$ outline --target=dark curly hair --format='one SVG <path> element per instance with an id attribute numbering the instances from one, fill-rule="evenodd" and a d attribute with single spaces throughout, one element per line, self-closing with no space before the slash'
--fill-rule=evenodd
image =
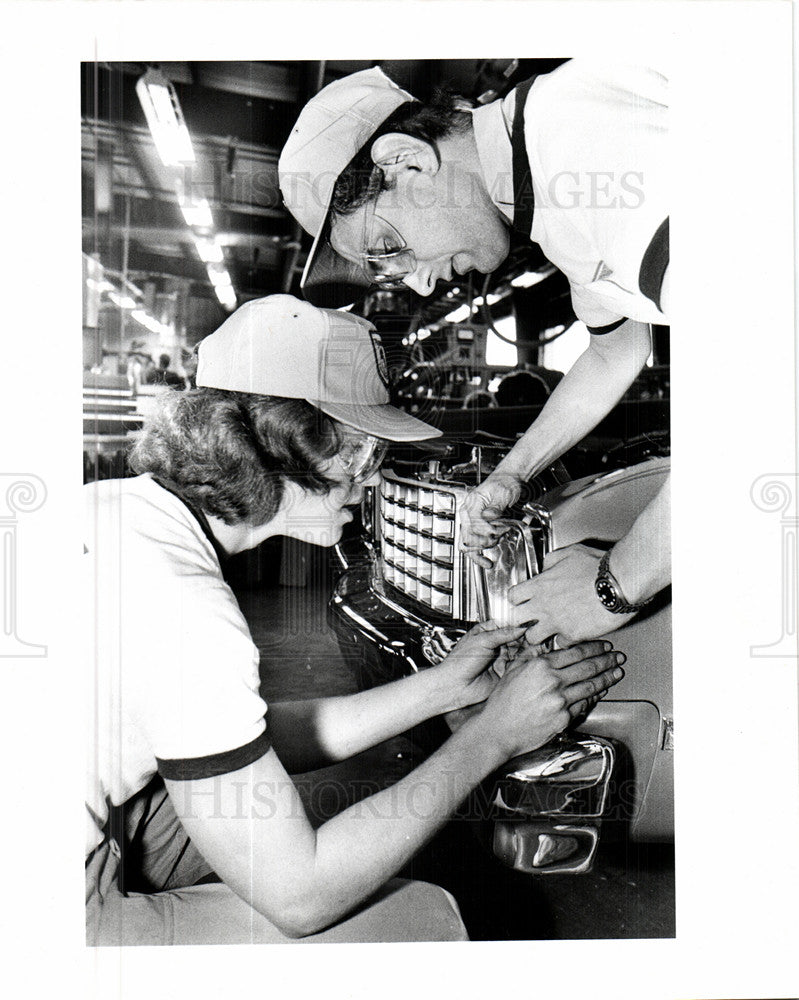
<path id="1" fill-rule="evenodd" d="M 372 143 L 380 136 L 394 132 L 405 134 L 424 140 L 435 147 L 436 142 L 450 135 L 465 133 L 471 124 L 471 114 L 464 109 L 468 104 L 465 99 L 446 89 L 438 89 L 428 104 L 413 101 L 402 104 L 383 122 L 340 174 L 334 188 L 331 203 L 332 214 L 345 215 L 357 209 L 366 200 L 369 182 L 374 165 L 371 156 Z M 389 186 L 384 177 L 382 190 L 387 190 Z"/>
<path id="2" fill-rule="evenodd" d="M 336 483 L 321 472 L 324 462 L 334 456 L 341 445 L 335 423 L 307 401 L 198 387 L 183 392 L 164 392 L 132 452 L 129 463 L 136 473 L 150 473 L 172 486 L 191 503 L 228 524 L 246 522 L 258 525 L 273 519 L 280 505 L 286 480 L 291 480 L 314 492 L 325 493 Z"/>

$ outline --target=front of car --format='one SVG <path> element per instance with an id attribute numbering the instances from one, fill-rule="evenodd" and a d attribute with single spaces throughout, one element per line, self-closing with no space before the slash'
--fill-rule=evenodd
<path id="1" fill-rule="evenodd" d="M 493 568 L 481 569 L 460 550 L 460 510 L 468 490 L 489 474 L 511 445 L 485 435 L 467 440 L 445 439 L 423 452 L 390 454 L 379 485 L 369 490 L 362 505 L 362 534 L 337 548 L 343 569 L 330 603 L 331 618 L 344 655 L 355 668 L 365 688 L 436 664 L 473 622 L 505 616 L 507 588 L 539 572 L 547 552 L 579 541 L 606 549 L 621 537 L 663 484 L 669 470 L 669 458 L 650 456 L 645 461 L 593 473 L 572 481 L 560 462 L 533 479 L 520 506 L 508 512 Z M 533 874 L 589 871 L 596 853 L 600 830 L 619 831 L 635 840 L 659 841 L 673 838 L 672 791 L 673 723 L 671 685 L 671 635 L 670 594 L 665 590 L 645 611 L 611 636 L 615 646 L 628 656 L 626 678 L 573 729 L 531 754 L 511 761 L 495 778 L 489 793 L 494 855 L 513 868 Z"/>

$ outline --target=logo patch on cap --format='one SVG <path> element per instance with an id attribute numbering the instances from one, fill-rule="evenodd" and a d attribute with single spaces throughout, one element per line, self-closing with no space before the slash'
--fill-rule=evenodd
<path id="1" fill-rule="evenodd" d="M 390 389 L 389 369 L 388 368 L 387 360 L 381 339 L 378 334 L 369 329 L 369 333 L 375 357 L 378 373 L 386 389 Z"/>

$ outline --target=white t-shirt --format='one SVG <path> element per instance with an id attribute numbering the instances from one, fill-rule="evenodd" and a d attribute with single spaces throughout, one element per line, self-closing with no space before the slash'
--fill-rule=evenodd
<path id="1" fill-rule="evenodd" d="M 118 806 L 144 787 L 156 772 L 176 780 L 214 776 L 236 770 L 260 758 L 270 748 L 265 719 L 266 705 L 259 695 L 259 654 L 233 594 L 224 580 L 215 550 L 194 516 L 179 498 L 146 476 L 101 482 L 86 487 L 87 517 L 85 540 L 91 617 L 88 682 L 89 716 L 88 732 L 87 853 L 102 841 L 101 828 L 108 818 L 108 802 Z"/>
<path id="2" fill-rule="evenodd" d="M 570 281 L 574 312 L 589 327 L 604 327 L 624 317 L 645 322 L 668 323 L 668 317 L 638 288 L 642 259 L 655 234 L 669 215 L 668 186 L 667 78 L 651 68 L 573 59 L 553 72 L 538 77 L 529 92 L 524 111 L 525 139 L 535 199 L 531 238 Z M 508 97 L 473 111 L 473 124 L 483 176 L 491 199 L 510 221 L 513 217 L 513 173 L 510 135 L 515 105 L 515 92 Z"/>

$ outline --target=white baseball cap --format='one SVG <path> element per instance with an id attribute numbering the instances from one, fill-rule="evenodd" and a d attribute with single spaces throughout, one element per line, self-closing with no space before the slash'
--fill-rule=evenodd
<path id="1" fill-rule="evenodd" d="M 301 281 L 301 287 L 308 301 L 331 306 L 347 305 L 355 301 L 372 282 L 362 268 L 337 254 L 325 238 L 332 195 L 338 177 L 388 117 L 401 105 L 416 100 L 397 85 L 377 67 L 349 75 L 326 86 L 305 105 L 278 160 L 279 183 L 286 207 L 314 240 Z"/>
<path id="2" fill-rule="evenodd" d="M 242 304 L 218 329 L 199 344 L 196 386 L 307 400 L 329 416 L 366 433 L 393 441 L 415 441 L 441 436 L 438 429 L 390 405 L 388 370 L 380 338 L 369 321 L 349 313 L 319 308 L 288 295 L 275 295 Z"/>

